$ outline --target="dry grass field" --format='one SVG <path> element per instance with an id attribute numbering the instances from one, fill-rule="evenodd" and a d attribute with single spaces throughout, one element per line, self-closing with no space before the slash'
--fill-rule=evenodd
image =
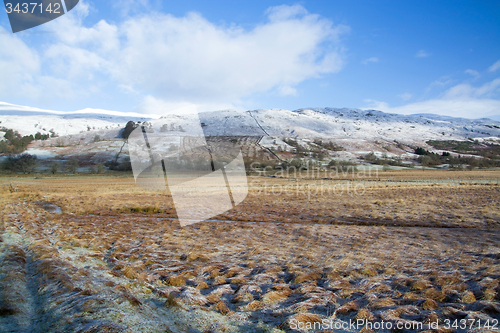
<path id="1" fill-rule="evenodd" d="M 341 175 L 249 176 L 249 196 L 242 204 L 210 221 L 180 227 L 169 193 L 138 188 L 131 177 L 96 176 L 92 177 L 0 177 L 0 332 L 296 332 L 300 326 L 318 332 L 497 332 L 500 311 L 500 171 L 411 170 L 407 171 L 386 171 L 361 177 L 357 174 Z M 381 322 L 390 323 L 392 328 L 379 329 L 370 325 Z M 332 328 L 349 322 L 361 323 L 355 327 Z"/>

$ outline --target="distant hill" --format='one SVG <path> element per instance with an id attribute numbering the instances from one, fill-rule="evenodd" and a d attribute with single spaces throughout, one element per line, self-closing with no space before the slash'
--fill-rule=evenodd
<path id="1" fill-rule="evenodd" d="M 0 127 L 16 130 L 22 135 L 55 133 L 55 137 L 45 141 L 36 141 L 30 145 L 29 152 L 36 153 L 40 158 L 65 159 L 77 156 L 92 163 L 105 161 L 115 157 L 128 158 L 128 149 L 120 134 L 128 121 L 141 122 L 158 129 L 166 124 L 170 128 L 181 128 L 189 134 L 193 123 L 199 132 L 200 124 L 206 136 L 232 136 L 261 137 L 254 147 L 260 147 L 268 152 L 294 152 L 294 147 L 289 144 L 291 139 L 297 146 L 323 148 L 314 143 L 317 139 L 334 143 L 340 148 L 327 153 L 327 157 L 343 159 L 354 159 L 370 152 L 391 156 L 412 157 L 415 147 L 435 148 L 426 144 L 429 140 L 440 141 L 458 141 L 481 142 L 496 145 L 500 143 L 500 122 L 489 119 L 470 119 L 441 116 L 434 114 L 423 114 L 405 115 L 386 113 L 381 111 L 344 108 L 304 108 L 292 111 L 280 109 L 264 109 L 245 111 L 226 110 L 200 113 L 198 120 L 191 115 L 147 115 L 105 110 L 87 109 L 71 112 L 53 111 L 21 106 L 0 102 Z"/>
<path id="2" fill-rule="evenodd" d="M 470 138 L 500 137 L 500 122 L 489 119 L 472 119 L 458 118 L 429 114 L 404 115 L 387 113 L 380 111 L 343 108 L 305 108 L 292 111 L 280 109 L 262 109 L 243 112 L 228 110 L 200 113 L 200 119 L 204 124 L 205 133 L 211 135 L 261 135 L 305 138 L 310 137 L 368 139 L 375 138 L 409 140 L 438 139 L 447 139 L 462 140 Z M 0 126 L 16 130 L 22 134 L 48 133 L 52 129 L 60 136 L 76 134 L 94 130 L 112 130 L 123 128 L 129 120 L 144 122 L 161 118 L 173 124 L 180 123 L 188 120 L 189 116 L 184 117 L 175 115 L 150 115 L 95 109 L 87 109 L 70 112 L 53 111 L 21 106 L 0 102 Z"/>

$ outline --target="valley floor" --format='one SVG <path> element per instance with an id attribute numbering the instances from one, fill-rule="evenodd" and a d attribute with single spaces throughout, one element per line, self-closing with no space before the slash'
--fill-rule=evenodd
<path id="1" fill-rule="evenodd" d="M 292 178 L 254 176 L 249 178 L 249 195 L 242 205 L 209 221 L 180 228 L 169 193 L 139 189 L 130 177 L 52 177 L 41 179 L 30 177 L 0 177 L 0 234 L 0 332 L 296 332 L 302 327 L 324 332 L 493 332 L 498 331 L 500 314 L 500 202 L 499 171 L 419 171 L 384 172 L 361 179 L 355 175 L 333 178 L 302 175 Z"/>

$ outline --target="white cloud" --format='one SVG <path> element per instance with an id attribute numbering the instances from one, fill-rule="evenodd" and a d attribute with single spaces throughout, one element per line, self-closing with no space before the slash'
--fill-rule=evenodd
<path id="1" fill-rule="evenodd" d="M 472 76 L 477 78 L 478 77 L 480 76 L 479 72 L 475 71 L 477 70 L 468 69 L 463 72 L 466 74 L 468 74 Z"/>
<path id="2" fill-rule="evenodd" d="M 365 65 L 369 63 L 377 63 L 379 62 L 379 58 L 377 57 L 370 57 L 370 58 L 363 60 L 362 63 L 363 64 Z"/>
<path id="3" fill-rule="evenodd" d="M 431 53 L 429 53 L 424 50 L 420 50 L 416 53 L 415 57 L 420 58 L 422 58 L 427 57 L 431 55 Z"/>
<path id="4" fill-rule="evenodd" d="M 148 95 L 147 94 L 142 103 L 135 110 L 140 113 L 161 115 L 166 114 L 173 113 L 177 114 L 184 113 L 205 112 L 206 111 L 221 110 L 230 109 L 242 111 L 244 110 L 240 107 L 229 103 L 191 103 L 186 101 L 178 102 L 170 102 Z"/>
<path id="5" fill-rule="evenodd" d="M 7 31 L 0 26 L 0 95 L 8 97 L 25 97 L 27 96 L 36 98 L 42 94 L 37 87 L 42 81 L 46 81 L 41 75 L 41 61 L 40 56 L 37 51 L 29 48 L 18 36 Z"/>
<path id="6" fill-rule="evenodd" d="M 400 94 L 397 96 L 399 97 L 404 101 L 406 101 L 412 98 L 412 94 L 411 94 L 407 92 Z"/>
<path id="7" fill-rule="evenodd" d="M 45 53 L 46 60 L 50 62 L 53 74 L 60 76 L 65 76 L 70 79 L 74 79 L 80 76 L 84 76 L 88 78 L 97 70 L 102 70 L 102 66 L 107 62 L 105 60 L 95 53 L 82 48 L 73 47 L 63 44 L 59 44 L 55 45 L 49 46 Z"/>
<path id="8" fill-rule="evenodd" d="M 487 69 L 491 72 L 494 72 L 498 70 L 499 68 L 500 70 L 500 60 L 497 61 Z"/>
<path id="9" fill-rule="evenodd" d="M 440 87 L 441 90 L 442 88 L 442 87 L 446 86 L 454 82 L 453 81 L 450 77 L 451 76 L 442 76 L 437 80 L 433 81 L 429 86 L 427 86 L 425 90 L 427 94 L 429 92 L 436 87 Z"/>
<path id="10" fill-rule="evenodd" d="M 491 99 L 459 98 L 461 99 L 449 100 L 444 100 L 436 99 L 418 103 L 410 104 L 405 106 L 393 108 L 392 112 L 407 114 L 418 113 L 433 113 L 455 117 L 476 118 L 480 118 L 497 115 L 500 110 L 500 101 Z"/>
<path id="11" fill-rule="evenodd" d="M 285 96 L 293 96 L 297 95 L 297 89 L 294 88 L 289 86 L 284 86 L 279 89 L 280 95 Z"/>
<path id="12" fill-rule="evenodd" d="M 364 109 L 377 109 L 386 112 L 405 114 L 426 113 L 432 113 L 456 117 L 479 118 L 493 116 L 500 114 L 500 101 L 492 98 L 494 94 L 500 93 L 500 77 L 478 87 L 471 86 L 470 84 L 459 84 L 449 89 L 438 98 L 428 100 L 409 104 L 397 107 L 390 107 L 388 103 L 375 100 L 365 100 L 366 106 Z"/>
<path id="13" fill-rule="evenodd" d="M 462 98 L 453 100 L 435 99 L 410 104 L 398 107 L 390 107 L 387 103 L 374 100 L 365 100 L 365 102 L 369 104 L 363 109 L 376 109 L 386 112 L 404 114 L 431 113 L 455 117 L 474 118 L 472 119 L 494 116 L 499 114 L 500 110 L 500 101 L 492 99 L 484 99 Z"/>
<path id="14" fill-rule="evenodd" d="M 144 9 L 146 9 L 152 5 L 149 0 L 115 0 L 113 4 L 113 7 L 120 11 L 122 15 L 129 15 L 130 12 L 135 13 L 140 11 Z"/>
<path id="15" fill-rule="evenodd" d="M 449 84 L 453 82 L 449 75 L 440 77 L 438 80 L 433 81 L 430 86 L 444 86 Z"/>
<path id="16" fill-rule="evenodd" d="M 295 86 L 305 80 L 340 71 L 344 64 L 343 46 L 339 38 L 349 31 L 349 26 L 335 25 L 329 20 L 308 12 L 301 5 L 271 7 L 266 12 L 268 20 L 248 30 L 235 25 L 220 26 L 210 22 L 197 13 L 189 13 L 182 17 L 176 17 L 155 12 L 129 18 L 117 25 L 102 20 L 89 28 L 83 25 L 84 19 L 92 9 L 86 1 L 80 1 L 80 5 L 66 15 L 49 23 L 56 32 L 57 41 L 45 46 L 39 56 L 22 42 L 11 36 L 21 46 L 15 47 L 24 58 L 31 57 L 37 69 L 42 61 L 47 75 L 55 79 L 71 82 L 68 86 L 89 92 L 91 87 L 95 90 L 98 84 L 112 84 L 122 93 L 140 94 L 144 98 L 149 95 L 168 103 L 195 103 L 201 105 L 238 105 L 242 99 L 254 93 L 270 91 L 282 95 L 293 95 L 297 93 Z M 10 65 L 12 61 L 0 56 L 0 61 Z M 9 84 L 2 73 L 0 84 Z M 131 5 L 132 1 L 122 0 L 124 6 Z M 146 98 L 142 107 L 152 104 Z M 138 1 L 139 6 L 147 1 Z M 1 55 L 5 48 L 2 43 Z M 30 80 L 28 76 L 22 83 Z M 13 73 L 9 77 L 18 75 Z"/>
<path id="17" fill-rule="evenodd" d="M 309 15 L 306 9 L 300 5 L 296 4 L 291 6 L 287 5 L 282 5 L 271 7 L 266 10 L 266 14 L 267 14 L 270 21 L 276 22 L 290 19 L 299 16 Z"/>
<path id="18" fill-rule="evenodd" d="M 305 14 L 305 10 L 299 6 L 281 6 L 268 11 L 271 20 L 250 31 L 237 27 L 226 28 L 215 26 L 196 13 L 191 13 L 184 17 L 178 18 L 168 15 L 147 16 L 127 21 L 121 28 L 124 41 L 120 53 L 119 66 L 114 67 L 113 75 L 122 83 L 137 86 L 154 92 L 156 96 L 169 100 L 175 98 L 196 101 L 232 101 L 256 92 L 268 91 L 276 87 L 291 87 L 307 79 L 317 77 L 325 73 L 339 72 L 343 65 L 341 49 L 324 53 L 319 45 L 325 42 L 333 43 L 338 41 L 339 36 L 347 30 L 344 26 L 334 27 L 330 21 L 322 19 L 315 15 Z"/>
<path id="19" fill-rule="evenodd" d="M 498 78 L 486 83 L 479 87 L 474 87 L 469 84 L 460 84 L 453 87 L 449 89 L 443 94 L 443 98 L 447 99 L 460 98 L 464 97 L 469 98 L 491 97 L 496 93 L 500 92 L 500 78 Z"/>
<path id="20" fill-rule="evenodd" d="M 81 27 L 81 22 L 91 9 L 85 1 L 81 1 L 70 13 L 57 20 L 51 21 L 52 26 L 48 30 L 57 32 L 50 35 L 53 44 L 48 43 L 39 48 L 31 47 L 22 40 L 30 35 L 6 33 L 0 26 L 0 81 L 0 99 L 21 98 L 27 100 L 49 104 L 55 99 L 91 96 L 101 92 L 95 82 L 91 82 L 95 74 L 103 70 L 104 60 L 99 56 L 109 49 L 110 40 L 108 32 L 113 30 L 103 20 L 90 29 Z"/>
<path id="21" fill-rule="evenodd" d="M 378 110 L 388 112 L 392 112 L 387 110 L 391 109 L 391 108 L 388 103 L 372 99 L 364 99 L 363 101 L 365 104 L 365 106 L 360 108 L 363 109 Z"/>

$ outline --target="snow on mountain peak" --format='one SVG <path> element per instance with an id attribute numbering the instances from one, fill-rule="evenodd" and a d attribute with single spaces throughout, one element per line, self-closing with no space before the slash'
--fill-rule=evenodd
<path id="1" fill-rule="evenodd" d="M 500 122 L 487 119 L 469 119 L 448 117 L 431 114 L 400 115 L 374 110 L 365 110 L 349 108 L 303 108 L 292 111 L 283 109 L 262 109 L 243 112 L 232 110 L 205 112 L 199 114 L 199 121 L 206 135 L 236 136 L 240 135 L 311 138 L 372 140 L 379 138 L 387 140 L 409 141 L 438 140 L 464 140 L 471 138 L 500 137 Z M 60 135 L 71 135 L 96 130 L 116 130 L 124 127 L 129 120 L 137 122 L 154 121 L 158 119 L 165 123 L 178 124 L 188 121 L 189 115 L 168 114 L 160 116 L 95 109 L 86 109 L 70 112 L 46 110 L 0 102 L 0 126 L 14 129 L 24 135 L 38 132 L 47 133 L 51 130 Z"/>

